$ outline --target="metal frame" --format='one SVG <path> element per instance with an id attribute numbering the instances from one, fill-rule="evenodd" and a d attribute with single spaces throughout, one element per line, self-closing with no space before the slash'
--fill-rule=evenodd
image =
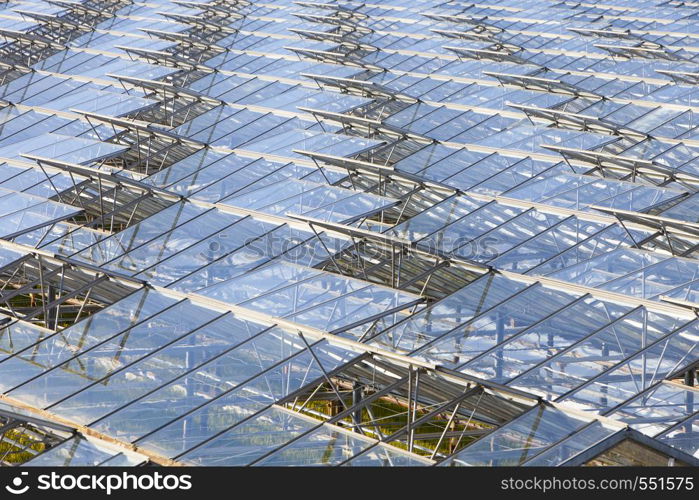
<path id="1" fill-rule="evenodd" d="M 127 0 L 51 1 L 58 13 L 35 12 L 28 6 L 9 6 L 6 16 L 23 20 L 18 30 L 0 29 L 0 83 L 14 88 L 12 102 L 0 101 L 0 146 L 48 133 L 97 139 L 110 147 L 83 160 L 68 161 L 57 143 L 55 151 L 2 159 L 0 205 L 7 185 L 22 198 L 55 201 L 76 208 L 70 215 L 12 227 L 11 222 L 31 212 L 10 205 L 0 222 L 9 222 L 0 249 L 20 252 L 0 266 L 0 312 L 9 318 L 0 325 L 0 334 L 24 327 L 43 334 L 0 360 L 0 370 L 59 338 L 68 329 L 141 289 L 173 299 L 175 304 L 188 303 L 213 310 L 213 319 L 153 347 L 40 409 L 0 394 L 0 399 L 22 407 L 16 414 L 0 409 L 1 432 L 39 429 L 49 445 L 81 446 L 86 437 L 165 466 L 187 461 L 185 452 L 170 457 L 145 451 L 139 444 L 162 428 L 235 390 L 231 386 L 129 444 L 60 415 L 63 402 L 110 379 L 229 314 L 263 326 L 259 336 L 275 327 L 287 333 L 322 374 L 232 425 L 224 425 L 189 449 L 199 450 L 271 409 L 313 425 L 253 459 L 255 465 L 319 432 L 335 434 L 367 445 L 334 465 L 346 465 L 379 451 L 423 465 L 436 465 L 516 420 L 527 408 L 551 406 L 568 415 L 581 415 L 566 398 L 679 334 L 681 326 L 640 347 L 551 402 L 516 387 L 520 377 L 564 356 L 596 334 L 642 312 L 667 315 L 682 324 L 696 322 L 699 304 L 667 297 L 639 298 L 538 274 L 565 252 L 579 252 L 576 263 L 598 256 L 597 242 L 694 263 L 699 251 L 699 224 L 662 215 L 669 206 L 697 194 L 699 146 L 691 128 L 667 130 L 673 119 L 698 112 L 683 88 L 699 80 L 684 64 L 696 62 L 695 33 L 686 33 L 690 4 L 660 25 L 632 7 L 602 6 L 598 19 L 580 27 L 578 14 L 589 15 L 589 4 L 567 5 L 564 17 L 553 3 L 533 11 L 527 6 L 359 4 L 305 1 L 258 4 L 246 0 L 197 2 L 177 0 L 133 13 Z M 297 316 L 271 314 L 247 301 L 235 304 L 210 297 L 208 288 L 188 290 L 187 280 L 230 259 L 252 259 L 253 244 L 288 230 L 303 234 L 302 241 L 285 242 L 247 267 L 241 276 L 278 264 L 312 270 L 301 286 L 261 287 L 247 296 L 269 300 L 286 292 Z M 590 298 L 625 305 L 629 310 L 575 340 L 562 336 L 557 347 L 504 384 L 482 378 L 475 364 Z M 488 345 L 452 370 L 429 357 L 428 347 L 536 288 L 570 293 L 570 302 L 555 303 L 512 336 Z M 468 287 L 495 276 L 514 291 L 409 354 L 376 341 L 442 304 L 455 293 L 465 301 L 479 300 Z M 559 207 L 554 196 L 518 200 L 517 189 L 567 170 L 591 179 L 584 187 L 594 191 L 598 179 L 630 196 L 649 193 L 640 186 L 681 187 L 676 198 L 649 201 L 637 210 L 591 204 L 572 209 Z M 183 263 L 200 245 L 184 231 L 211 217 L 224 232 L 242 221 L 269 224 L 245 241 L 235 241 L 205 264 L 188 267 L 160 287 L 147 274 L 172 257 Z M 325 196 L 313 209 L 334 207 L 334 198 L 369 200 L 339 222 L 306 215 L 307 195 L 284 190 L 275 210 L 228 203 L 227 199 L 290 182 L 320 185 Z M 341 306 L 338 297 L 320 294 L 308 306 L 303 300 L 318 277 L 348 286 L 340 297 L 354 308 L 377 305 L 357 290 L 389 292 L 399 299 L 324 330 L 297 313 L 328 307 L 328 321 Z M 508 271 L 495 259 L 459 257 L 458 250 L 482 238 L 503 234 L 512 227 L 518 229 L 518 243 L 505 249 L 513 255 L 542 244 L 546 260 L 523 272 Z M 100 266 L 80 261 L 89 252 L 115 244 L 124 230 L 137 232 L 149 218 L 172 206 L 196 208 L 198 215 L 144 236 L 132 245 L 117 245 Z M 622 428 L 564 463 L 581 465 L 627 439 L 681 462 L 697 465 L 697 460 L 663 443 L 661 435 L 650 437 Z M 619 427 L 616 410 L 687 372 L 686 384 L 699 361 L 691 350 L 678 365 L 580 429 L 598 422 Z M 475 201 L 478 207 L 424 229 L 414 241 L 394 235 L 436 206 L 458 200 Z M 94 343 L 79 347 L 67 357 L 14 384 L 20 388 L 107 344 L 152 319 L 145 318 Z M 73 83 L 113 94 L 114 106 L 82 110 L 79 103 L 69 104 Z M 325 136 L 314 146 L 293 142 L 277 147 L 253 146 L 292 126 Z M 242 156 L 256 167 L 228 172 L 194 160 L 205 153 Z M 628 123 L 658 120 L 632 127 L 585 109 L 605 99 L 635 113 Z M 151 175 L 177 171 L 190 158 L 193 188 L 185 193 Z M 472 224 L 468 238 L 447 251 L 424 244 L 438 234 L 459 230 L 459 224 Z M 328 345 L 350 354 L 346 362 L 328 369 L 315 349 Z M 451 122 L 464 133 L 503 134 L 502 145 L 445 133 Z M 38 84 L 22 95 L 21 82 L 59 77 L 62 96 Z M 493 206 L 518 212 L 500 222 L 475 220 Z M 266 87 L 300 98 L 293 109 L 275 94 L 258 101 L 255 93 Z M 467 178 L 488 157 L 488 179 L 461 186 L 457 177 Z M 131 273 L 109 267 L 130 255 L 148 255 Z M 325 252 L 299 264 L 288 264 L 295 249 L 316 248 Z M 236 91 L 233 97 L 211 88 L 221 74 Z M 564 247 L 549 235 L 564 227 L 575 244 Z M 212 201 L 212 191 L 238 179 L 242 185 Z M 599 224 L 592 235 L 566 225 L 577 221 Z M 251 174 L 265 160 L 290 168 Z M 243 385 L 290 361 L 288 356 L 237 385 Z M 557 144 L 542 144 L 542 126 L 569 131 L 547 135 Z M 389 405 L 394 427 L 383 425 L 379 404 Z M 211 359 L 180 369 L 176 378 L 192 374 Z M 517 169 L 531 160 L 546 163 L 524 175 Z M 218 140 L 239 134 L 246 139 L 237 148 Z M 207 138 L 187 125 L 208 120 L 201 130 L 218 131 Z M 518 225 L 533 216 L 547 217 L 548 224 Z M 655 73 L 641 74 L 633 67 L 638 58 Z M 292 213 L 284 207 L 293 200 L 305 209 Z M 69 67 L 83 60 L 94 61 L 95 67 Z M 664 431 L 690 422 L 696 411 Z M 215 359 L 243 343 L 227 346 Z M 139 400 L 167 385 L 150 388 Z M 585 193 L 571 186 L 564 194 Z M 61 243 L 61 254 L 47 250 Z"/>

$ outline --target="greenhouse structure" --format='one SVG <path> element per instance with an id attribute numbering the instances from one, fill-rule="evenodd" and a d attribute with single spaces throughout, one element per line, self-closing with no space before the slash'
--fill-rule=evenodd
<path id="1" fill-rule="evenodd" d="M 443 0 L 317 0 L 11 0 L 0 3 L 0 459 L 6 466 L 464 466 L 699 465 L 699 115 L 699 0 L 664 0 Z"/>

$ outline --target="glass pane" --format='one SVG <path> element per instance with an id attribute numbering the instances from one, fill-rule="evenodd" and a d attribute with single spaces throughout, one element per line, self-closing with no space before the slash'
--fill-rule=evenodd
<path id="1" fill-rule="evenodd" d="M 485 436 L 439 464 L 441 466 L 515 466 L 520 465 L 563 438 L 575 432 L 588 422 L 584 419 L 570 415 L 556 408 L 543 405 L 538 405 L 533 409 L 495 431 Z"/>
<path id="2" fill-rule="evenodd" d="M 337 465 L 353 457 L 375 442 L 374 441 L 354 433 L 325 425 L 255 464 L 261 466 L 328 466 Z"/>
<path id="3" fill-rule="evenodd" d="M 411 352 L 453 330 L 477 315 L 503 301 L 515 293 L 527 287 L 525 284 L 507 279 L 501 275 L 488 273 L 455 293 L 405 320 L 394 327 L 387 330 L 373 339 L 372 343 L 391 350 L 403 352 Z"/>
<path id="4" fill-rule="evenodd" d="M 80 436 L 76 436 L 47 451 L 25 464 L 26 466 L 39 467 L 91 467 L 104 465 L 115 466 L 135 466 L 145 462 L 147 457 L 131 452 L 126 454 L 119 450 L 111 447 L 106 443 L 96 440 L 91 440 Z"/>
<path id="5" fill-rule="evenodd" d="M 292 414 L 291 412 L 272 407 L 268 409 L 199 447 L 183 455 L 180 459 L 189 465 L 229 466 L 241 466 L 246 465 L 279 447 L 285 444 L 292 439 L 320 424 L 320 422 Z"/>

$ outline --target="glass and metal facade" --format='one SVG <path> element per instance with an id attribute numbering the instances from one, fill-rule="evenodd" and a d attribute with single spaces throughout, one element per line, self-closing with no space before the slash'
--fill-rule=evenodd
<path id="1" fill-rule="evenodd" d="M 699 119 L 699 3 L 657 0 L 613 0 L 599 4 L 537 0 L 465 2 L 455 1 L 129 0 L 17 0 L 0 5 L 0 422 L 4 465 L 434 466 L 699 465 Z"/>

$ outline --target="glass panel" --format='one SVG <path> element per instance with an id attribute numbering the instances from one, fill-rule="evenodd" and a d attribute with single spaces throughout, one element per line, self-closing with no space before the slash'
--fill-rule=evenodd
<path id="1" fill-rule="evenodd" d="M 258 221 L 248 217 L 220 230 L 199 242 L 179 252 L 161 259 L 158 263 L 135 275 L 159 286 L 166 286 L 195 272 L 219 260 L 232 253 L 240 254 L 234 267 L 233 262 L 229 262 L 229 268 L 240 267 L 242 272 L 259 263 L 262 256 L 252 251 L 245 253 L 241 251 L 244 245 L 250 245 L 264 234 L 273 230 L 276 226 Z M 210 280 L 215 278 L 211 273 Z"/>
<path id="2" fill-rule="evenodd" d="M 645 298 L 653 298 L 666 293 L 683 284 L 699 278 L 699 264 L 688 260 L 672 258 L 604 284 L 599 288 L 610 291 Z"/>
<path id="3" fill-rule="evenodd" d="M 523 273 L 568 249 L 602 230 L 605 226 L 599 223 L 582 220 L 576 217 L 571 217 L 561 223 L 504 252 L 489 263 L 497 269 Z"/>
<path id="4" fill-rule="evenodd" d="M 412 241 L 416 241 L 424 238 L 428 235 L 467 215 L 478 208 L 482 206 L 482 203 L 462 197 L 454 197 L 434 206 L 399 225 L 391 229 L 386 233 Z"/>
<path id="5" fill-rule="evenodd" d="M 576 301 L 572 301 L 569 305 L 540 322 L 524 330 L 502 343 L 485 355 L 465 364 L 460 369 L 501 383 L 511 379 L 549 358 L 615 320 L 630 310 L 629 306 L 602 301 L 585 296 Z"/>
<path id="6" fill-rule="evenodd" d="M 684 424 L 675 427 L 658 438 L 663 442 L 696 457 L 699 456 L 699 416 L 695 416 Z"/>
<path id="7" fill-rule="evenodd" d="M 677 384 L 662 383 L 625 404 L 617 410 L 610 414 L 611 417 L 625 422 L 635 429 L 640 431 L 647 435 L 653 436 L 658 434 L 682 420 L 687 418 L 699 410 L 699 395 L 695 389 Z"/>
<path id="8" fill-rule="evenodd" d="M 151 391 L 166 384 L 185 373 L 195 370 L 201 365 L 214 358 L 223 355 L 268 327 L 240 319 L 229 313 L 222 317 L 197 328 L 182 338 L 131 362 L 127 359 L 119 359 L 121 367 L 110 372 L 108 376 L 90 385 L 54 406 L 55 411 L 76 421 L 87 424 L 130 403 Z M 258 356 L 264 351 L 265 343 L 257 338 L 236 352 L 241 356 L 251 345 L 258 349 Z M 233 376 L 229 376 L 227 382 L 231 383 L 249 371 L 241 369 Z"/>
<path id="9" fill-rule="evenodd" d="M 388 445 L 380 444 L 371 448 L 343 464 L 343 466 L 364 467 L 371 467 L 388 466 L 395 467 L 418 466 L 424 466 L 431 465 L 431 462 L 417 455 L 413 455 Z"/>
<path id="10" fill-rule="evenodd" d="M 183 376 L 98 421 L 93 427 L 125 440 L 132 441 L 157 431 L 148 441 L 156 446 L 182 452 L 215 433 L 228 427 L 277 400 L 282 395 L 316 379 L 322 375 L 313 358 L 306 350 L 298 352 L 306 347 L 297 335 L 273 329 L 258 336 L 223 356 L 215 358 Z M 314 350 L 326 369 L 331 370 L 340 364 L 353 358 L 356 354 L 322 344 L 314 345 Z M 168 445 L 169 439 L 175 439 L 173 446 Z"/>
<path id="11" fill-rule="evenodd" d="M 76 255 L 77 259 L 86 261 L 97 265 L 101 265 L 127 252 L 131 249 L 141 245 L 157 237 L 207 211 L 189 204 L 177 203 L 169 207 L 113 236 L 102 240 L 94 246 L 89 247 Z"/>
<path id="12" fill-rule="evenodd" d="M 80 436 L 76 436 L 45 452 L 24 465 L 35 467 L 91 467 L 103 465 L 116 466 L 136 466 L 146 461 L 147 457 L 134 453 L 125 454 L 103 442 L 84 438 Z"/>
<path id="13" fill-rule="evenodd" d="M 562 252 L 539 265 L 531 270 L 531 274 L 541 275 L 552 274 L 554 271 L 573 266 L 600 255 L 606 254 L 618 248 L 629 247 L 651 235 L 651 233 L 634 229 L 628 231 L 619 225 L 615 224 L 599 232 L 569 249 Z"/>
<path id="14" fill-rule="evenodd" d="M 72 358 L 66 353 L 61 356 L 54 355 L 51 360 L 54 363 L 44 375 L 10 391 L 14 396 L 36 407 L 44 408 L 52 405 L 89 384 L 100 381 L 104 377 L 146 355 L 176 340 L 196 328 L 220 315 L 219 312 L 196 306 L 187 301 L 183 301 L 122 333 L 110 335 L 104 341 Z M 70 358 L 61 364 L 56 362 Z"/>
<path id="15" fill-rule="evenodd" d="M 463 364 L 487 350 L 515 335 L 540 320 L 548 316 L 576 299 L 574 295 L 546 288 L 536 284 L 498 305 L 467 323 L 444 335 L 436 341 L 420 349 L 417 354 L 431 360 L 437 360 L 445 365 L 454 367 Z M 496 367 L 495 379 L 503 378 L 502 367 L 499 363 Z"/>
<path id="16" fill-rule="evenodd" d="M 200 291 L 201 294 L 212 298 L 234 304 L 240 303 L 280 288 L 291 287 L 300 282 L 322 274 L 320 271 L 281 262 L 271 264 L 254 271 L 246 273 L 242 276 L 228 280 Z M 284 308 L 284 303 L 279 305 Z M 329 276 L 329 280 L 334 279 Z"/>
<path id="17" fill-rule="evenodd" d="M 10 355 L 20 351 L 30 345 L 32 345 L 46 337 L 53 334 L 52 330 L 45 329 L 25 322 L 15 322 L 3 327 L 0 331 L 0 350 L 4 354 L 0 355 L 0 359 L 4 359 Z M 7 324 L 11 319 L 9 316 L 1 315 L 0 323 Z"/>
<path id="18" fill-rule="evenodd" d="M 480 262 L 488 262 L 499 255 L 506 252 L 518 244 L 529 241 L 533 237 L 556 226 L 563 221 L 564 217 L 545 213 L 532 209 L 513 218 L 494 229 L 487 232 L 481 236 L 455 249 L 454 253 L 463 257 Z"/>
<path id="19" fill-rule="evenodd" d="M 173 419 L 171 423 L 144 438 L 138 440 L 144 447 L 168 456 L 179 455 L 218 432 L 226 429 L 302 387 L 321 377 L 322 373 L 313 356 L 305 350 L 292 357 L 280 364 L 273 365 L 270 369 L 248 382 L 221 394 L 217 398 L 207 397 L 204 405 L 179 419 L 173 420 L 177 415 L 177 411 L 182 411 L 183 407 L 173 408 L 168 404 L 167 414 L 163 415 L 162 407 L 156 415 L 158 420 L 165 423 Z M 327 371 L 356 356 L 341 349 L 330 347 L 322 343 L 313 347 Z M 188 401 L 187 406 L 192 405 L 193 401 Z M 148 421 L 149 426 L 156 422 Z"/>
<path id="20" fill-rule="evenodd" d="M 325 425 L 255 464 L 261 466 L 328 466 L 337 465 L 353 457 L 375 442 L 356 433 L 345 431 Z"/>
<path id="21" fill-rule="evenodd" d="M 606 426 L 598 421 L 596 421 L 582 429 L 563 441 L 552 446 L 547 450 L 541 453 L 523 464 L 525 466 L 531 466 L 552 467 L 559 466 L 572 458 L 581 452 L 591 447 L 615 433 L 618 429 Z"/>
<path id="22" fill-rule="evenodd" d="M 488 273 L 462 289 L 436 303 L 386 331 L 374 338 L 371 342 L 376 345 L 395 351 L 404 352 L 411 352 L 448 332 L 508 298 L 520 290 L 527 288 L 525 284 L 509 280 L 501 275 Z"/>
<path id="23" fill-rule="evenodd" d="M 662 256 L 648 252 L 625 250 L 618 250 L 550 274 L 550 277 L 595 288 L 615 279 L 621 277 L 662 261 L 667 258 Z"/>
<path id="24" fill-rule="evenodd" d="M 199 447 L 187 453 L 180 458 L 183 462 L 192 465 L 225 466 L 241 466 L 246 465 L 285 444 L 292 439 L 318 426 L 320 422 L 294 414 L 290 412 L 272 407 L 266 410 Z"/>
<path id="25" fill-rule="evenodd" d="M 697 348 L 699 344 L 699 327 L 696 323 L 692 324 L 657 342 L 611 370 L 602 374 L 592 382 L 564 398 L 564 400 L 584 405 L 599 411 L 604 411 L 625 401 L 661 380 L 689 365 L 696 359 Z"/>
<path id="26" fill-rule="evenodd" d="M 82 351 L 122 331 L 175 304 L 176 300 L 148 290 L 140 290 L 57 334 L 50 335 L 33 347 L 29 347 L 2 361 L 0 366 L 3 376 L 0 380 L 3 392 L 60 363 Z"/>
<path id="27" fill-rule="evenodd" d="M 216 210 L 211 210 L 179 226 L 175 229 L 140 246 L 133 248 L 129 251 L 104 264 L 105 268 L 126 274 L 136 274 L 145 269 L 152 266 L 178 252 L 184 251 L 202 240 L 215 235 L 228 226 L 240 220 L 239 218 Z"/>
<path id="28" fill-rule="evenodd" d="M 335 222 L 345 222 L 397 203 L 397 200 L 330 186 L 292 179 L 287 180 L 257 189 L 222 201 L 222 204 L 256 210 L 275 215 L 284 215 L 288 213 L 292 213 Z"/>
<path id="29" fill-rule="evenodd" d="M 639 308 L 598 332 L 554 356 L 547 362 L 513 380 L 510 384 L 552 398 L 572 390 L 644 348 L 685 324 L 687 320 L 656 313 Z"/>
<path id="30" fill-rule="evenodd" d="M 24 252 L 20 252 L 16 250 L 12 250 L 4 247 L 0 247 L 0 267 L 6 266 L 18 260 L 26 255 Z"/>

